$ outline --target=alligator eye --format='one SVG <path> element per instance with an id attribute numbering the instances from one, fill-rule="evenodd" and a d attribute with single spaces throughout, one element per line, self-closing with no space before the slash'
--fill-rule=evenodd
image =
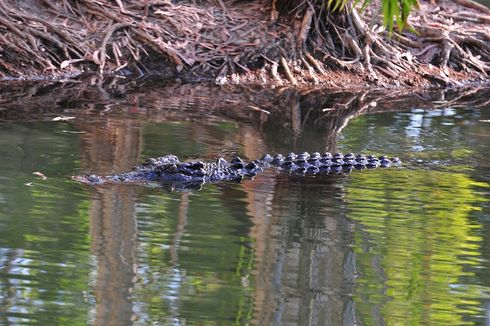
<path id="1" fill-rule="evenodd" d="M 230 163 L 234 164 L 235 163 L 241 163 L 244 161 L 239 157 L 238 156 L 234 157 L 233 159 L 231 159 Z"/>

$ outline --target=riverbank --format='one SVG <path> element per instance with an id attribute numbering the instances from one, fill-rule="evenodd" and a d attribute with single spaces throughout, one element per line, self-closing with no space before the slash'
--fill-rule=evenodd
<path id="1" fill-rule="evenodd" d="M 469 0 L 421 2 L 419 9 L 409 17 L 409 28 L 388 33 L 382 26 L 378 8 L 370 7 L 361 13 L 353 10 L 325 15 L 325 8 L 305 2 L 291 9 L 291 2 L 278 0 L 239 1 L 223 0 L 201 2 L 157 0 L 143 2 L 134 0 L 120 1 L 25 1 L 21 3 L 10 0 L 0 3 L 0 79 L 60 79 L 86 74 L 133 76 L 156 74 L 162 77 L 185 81 L 210 81 L 220 84 L 254 84 L 270 86 L 303 85 L 319 85 L 330 88 L 375 87 L 440 87 L 457 86 L 470 82 L 478 84 L 487 80 L 490 67 L 490 9 Z"/>

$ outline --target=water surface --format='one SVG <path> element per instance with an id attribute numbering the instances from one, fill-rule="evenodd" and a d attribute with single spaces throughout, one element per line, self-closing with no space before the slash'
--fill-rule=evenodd
<path id="1" fill-rule="evenodd" d="M 163 88 L 157 100 L 148 89 L 135 91 L 129 95 L 98 98 L 88 95 L 43 106 L 35 98 L 21 109 L 4 99 L 7 109 L 0 116 L 0 324 L 73 325 L 350 325 L 437 324 L 453 325 L 489 323 L 490 305 L 490 112 L 489 108 L 460 105 L 429 109 L 405 102 L 402 110 L 361 111 L 363 94 L 344 94 L 335 98 L 353 98 L 357 104 L 348 108 L 306 97 L 288 95 L 273 103 L 282 113 L 247 109 L 248 102 L 239 102 L 243 110 L 218 111 L 217 107 L 231 105 L 233 99 L 214 101 L 207 88 Z M 401 168 L 355 172 L 346 176 L 307 180 L 267 172 L 238 184 L 205 185 L 199 192 L 170 192 L 157 187 L 112 185 L 89 187 L 70 181 L 67 176 L 80 173 L 111 173 L 125 170 L 148 157 L 172 153 L 183 159 L 238 155 L 253 159 L 266 152 L 321 151 L 329 150 L 397 155 L 405 162 Z M 66 89 L 53 91 L 61 96 Z"/>

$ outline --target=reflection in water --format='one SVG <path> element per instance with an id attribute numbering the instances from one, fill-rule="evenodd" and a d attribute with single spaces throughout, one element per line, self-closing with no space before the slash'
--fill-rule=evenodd
<path id="1" fill-rule="evenodd" d="M 100 189 L 93 197 L 90 211 L 91 225 L 92 249 L 96 258 L 96 274 L 93 287 L 97 304 L 91 325 L 126 325 L 131 324 L 133 316 L 131 295 L 136 276 L 135 259 L 137 228 L 134 213 L 134 189 L 127 187 L 112 189 Z"/>
<path id="2" fill-rule="evenodd" d="M 292 183 L 287 180 L 281 180 L 271 187 L 269 182 L 257 182 L 257 187 L 251 190 L 251 196 L 267 198 L 266 202 L 254 201 L 251 212 L 255 212 L 253 220 L 255 224 L 250 235 L 255 239 L 256 265 L 255 271 L 256 283 L 255 297 L 256 311 L 254 323 L 260 325 L 283 325 L 290 324 L 307 325 L 339 325 L 346 321 L 355 321 L 355 315 L 350 297 L 353 285 L 354 259 L 350 248 L 351 236 L 347 219 L 342 216 L 341 191 L 334 183 L 319 185 L 314 184 Z"/>
<path id="3" fill-rule="evenodd" d="M 68 321 L 75 324 L 84 324 L 90 304 L 84 294 L 87 288 L 90 260 L 86 253 L 89 251 L 89 239 L 88 202 L 85 195 L 76 192 L 73 185 L 64 183 L 55 177 L 49 183 L 40 181 L 31 175 L 33 171 L 41 171 L 51 176 L 72 170 L 77 166 L 72 157 L 67 156 L 61 159 L 66 151 L 77 149 L 77 138 L 65 137 L 59 135 L 60 128 L 50 127 L 40 124 L 31 124 L 9 125 L 0 126 L 0 197 L 4 199 L 0 207 L 0 324 L 5 325 L 33 324 L 46 325 L 56 325 Z M 48 167 L 44 162 L 51 162 Z"/>
<path id="4" fill-rule="evenodd" d="M 98 92 L 88 91 L 89 101 L 79 111 L 68 90 L 58 97 L 65 102 L 53 111 L 77 117 L 73 123 L 13 123 L 0 125 L 0 171 L 0 324 L 85 324 L 106 325 L 213 325 L 217 324 L 298 325 L 404 324 L 479 323 L 488 315 L 490 228 L 488 189 L 490 174 L 488 157 L 489 111 L 454 107 L 449 110 L 408 110 L 409 104 L 393 101 L 374 103 L 380 94 L 309 94 L 276 89 L 279 98 L 260 93 L 216 92 L 215 106 L 209 105 L 216 88 L 183 86 L 149 90 L 144 94 L 134 89 L 118 89 L 117 83 L 96 102 Z M 145 157 L 173 153 L 184 158 L 242 155 L 253 159 L 268 151 L 334 150 L 400 154 L 407 165 L 399 169 L 355 172 L 348 176 L 318 180 L 293 179 L 267 170 L 254 179 L 237 184 L 206 185 L 201 191 L 192 193 L 168 193 L 160 189 L 125 186 L 84 187 L 66 180 L 65 176 L 80 172 L 111 173 L 126 170 Z M 39 104 L 44 98 L 42 88 L 28 99 Z M 399 105 L 402 113 L 376 113 Z M 31 173 L 39 170 L 49 177 L 42 181 Z M 0 119 L 8 119 L 10 110 L 0 111 Z M 18 116 L 24 112 L 17 102 Z M 247 108 L 249 102 L 260 110 Z"/>
<path id="5" fill-rule="evenodd" d="M 94 189 L 91 200 L 90 217 L 91 224 L 92 250 L 96 258 L 96 268 L 93 287 L 94 294 L 97 305 L 90 322 L 94 325 L 130 325 L 134 319 L 132 297 L 133 287 L 136 280 L 136 250 L 137 228 L 135 213 L 135 187 L 115 187 Z M 109 171 L 125 168 L 137 161 L 141 145 L 140 129 L 137 122 L 130 121 L 125 124 L 114 124 L 109 121 L 103 127 L 97 124 L 91 125 L 83 125 L 83 129 L 91 131 L 82 138 L 83 155 L 82 160 L 82 167 L 96 163 L 99 169 Z"/>
<path id="6" fill-rule="evenodd" d="M 416 324 L 422 323 L 435 324 L 441 323 L 460 324 L 484 314 L 480 301 L 484 288 L 472 286 L 464 281 L 475 275 L 470 269 L 480 263 L 480 243 L 482 238 L 478 235 L 481 225 L 471 221 L 472 212 L 477 211 L 484 198 L 475 191 L 477 187 L 486 185 L 471 180 L 464 174 L 429 171 L 425 172 L 417 171 L 397 170 L 387 174 L 377 171 L 360 175 L 347 184 L 346 203 L 349 210 L 348 216 L 357 224 L 355 233 L 358 276 L 355 299 L 359 318 L 365 324 L 377 323 L 383 321 L 389 324 L 405 323 Z"/>

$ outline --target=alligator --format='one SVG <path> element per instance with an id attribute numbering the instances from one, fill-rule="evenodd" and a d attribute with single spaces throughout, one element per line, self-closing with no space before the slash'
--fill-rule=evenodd
<path id="1" fill-rule="evenodd" d="M 171 155 L 155 158 L 149 158 L 143 163 L 135 166 L 132 171 L 104 176 L 94 175 L 80 175 L 70 177 L 74 180 L 91 185 L 112 184 L 116 183 L 125 184 L 129 183 L 170 185 L 172 190 L 198 189 L 205 183 L 215 183 L 224 181 L 237 182 L 252 178 L 265 169 L 270 168 L 274 169 L 279 173 L 285 173 L 297 176 L 313 177 L 318 176 L 348 174 L 354 169 L 359 170 L 383 167 L 397 166 L 402 163 L 398 157 L 389 158 L 385 156 L 378 157 L 371 155 L 355 155 L 351 153 L 343 155 L 339 153 L 334 154 L 328 153 L 321 154 L 317 152 L 311 154 L 304 152 L 298 154 L 290 153 L 285 156 L 278 154 L 274 155 L 266 154 L 259 160 L 244 161 L 238 156 L 228 161 L 220 157 L 214 162 L 204 162 L 199 160 L 180 162 L 177 156 Z"/>

